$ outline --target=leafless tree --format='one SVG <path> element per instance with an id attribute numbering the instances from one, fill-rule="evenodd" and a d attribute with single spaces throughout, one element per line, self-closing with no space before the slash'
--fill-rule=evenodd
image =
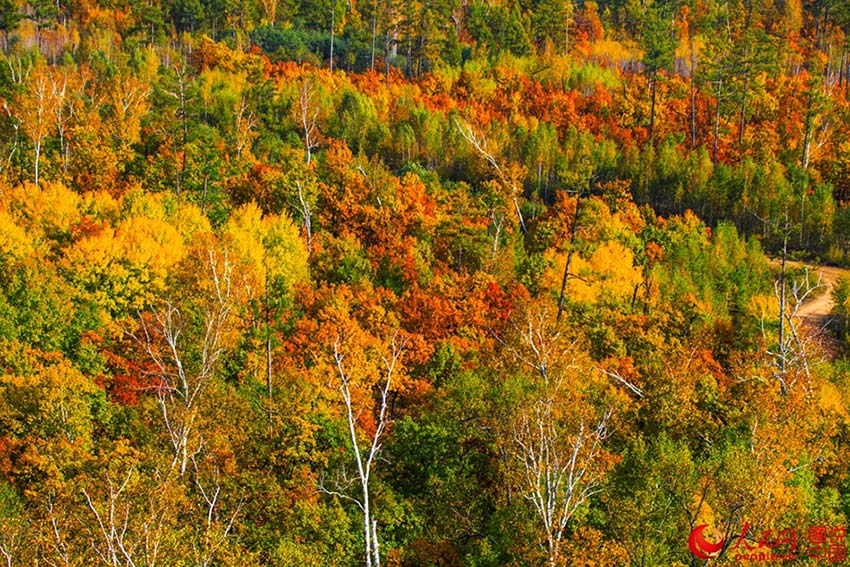
<path id="1" fill-rule="evenodd" d="M 514 454 L 522 467 L 524 496 L 532 503 L 545 537 L 547 564 L 553 567 L 557 563 L 566 527 L 575 513 L 599 488 L 600 478 L 594 471 L 595 462 L 601 454 L 602 444 L 608 434 L 608 423 L 613 410 L 608 409 L 593 426 L 589 427 L 583 421 L 579 422 L 577 431 L 565 431 L 552 411 L 556 401 L 551 398 L 536 400 L 531 407 L 521 410 L 519 418 L 513 428 Z"/>
<path id="2" fill-rule="evenodd" d="M 523 234 L 527 233 L 527 228 L 518 201 L 518 195 L 522 189 L 515 179 L 511 179 L 495 157 L 487 148 L 487 141 L 483 134 L 475 131 L 470 125 L 466 124 L 455 118 L 455 123 L 459 131 L 464 138 L 490 165 L 495 171 L 501 182 L 510 195 L 518 220 L 521 230 Z"/>
<path id="3" fill-rule="evenodd" d="M 299 204 L 298 205 L 298 209 L 302 217 L 306 235 L 306 243 L 308 254 L 312 252 L 312 211 L 305 195 L 303 185 L 299 180 L 297 184 Z"/>
<path id="4" fill-rule="evenodd" d="M 243 94 L 238 105 L 235 108 L 235 131 L 237 156 L 241 158 L 244 150 L 250 144 L 251 138 L 251 131 L 257 126 L 259 122 L 250 107 L 247 97 Z"/>
<path id="5" fill-rule="evenodd" d="M 792 279 L 789 283 L 783 268 L 783 275 L 774 285 L 774 291 L 779 307 L 780 328 L 776 350 L 767 349 L 767 354 L 774 359 L 773 377 L 777 380 L 784 395 L 801 376 L 805 378 L 806 388 L 809 388 L 812 342 L 815 336 L 802 329 L 799 315 L 801 307 L 810 299 L 813 294 L 824 287 L 820 282 L 820 277 L 816 283 L 810 280 L 808 268 L 802 279 Z M 765 316 L 761 320 L 762 335 L 767 343 L 767 332 L 765 328 Z"/>
<path id="6" fill-rule="evenodd" d="M 211 292 L 206 303 L 200 336 L 197 345 L 184 345 L 183 333 L 189 323 L 181 312 L 180 308 L 169 300 L 162 308 L 139 316 L 141 331 L 139 336 L 131 334 L 143 347 L 154 365 L 153 375 L 157 382 L 154 387 L 166 430 L 174 452 L 172 468 L 178 468 L 180 477 L 184 475 L 191 460 L 202 448 L 202 437 L 196 432 L 201 402 L 213 378 L 215 367 L 224 349 L 222 337 L 231 308 L 232 293 L 231 284 L 232 267 L 226 256 L 222 259 L 211 249 L 208 253 L 211 287 Z M 189 355 L 197 350 L 197 357 Z"/>
<path id="7" fill-rule="evenodd" d="M 56 78 L 52 71 L 44 67 L 38 67 L 26 78 L 27 96 L 21 95 L 17 101 L 17 116 L 25 133 L 29 136 L 33 144 L 34 156 L 34 185 L 40 185 L 40 163 L 44 140 L 52 133 L 53 125 L 54 110 L 59 102 L 57 98 L 60 92 L 64 95 L 64 87 L 61 91 L 57 91 Z"/>
<path id="8" fill-rule="evenodd" d="M 382 450 L 382 438 L 393 418 L 391 411 L 391 388 L 407 342 L 396 334 L 391 339 L 388 353 L 381 354 L 383 365 L 383 375 L 376 387 L 378 394 L 375 431 L 371 434 L 366 447 L 362 449 L 358 439 L 357 426 L 360 410 L 355 409 L 352 395 L 353 377 L 350 369 L 345 367 L 339 339 L 334 343 L 333 355 L 337 373 L 336 389 L 340 394 L 345 406 L 345 415 L 349 431 L 349 438 L 355 459 L 356 468 L 353 480 L 343 470 L 342 481 L 336 480 L 333 488 L 326 487 L 324 480 L 319 483 L 319 490 L 354 503 L 361 510 L 363 523 L 365 567 L 380 567 L 380 555 L 376 521 L 370 496 L 370 481 L 373 467 Z M 359 484 L 359 494 L 352 496 L 348 490 L 354 483 Z"/>
<path id="9" fill-rule="evenodd" d="M 13 157 L 18 148 L 18 141 L 20 126 L 19 122 L 14 117 L 5 99 L 3 102 L 3 111 L 10 120 L 14 134 L 10 143 L 10 147 L 8 156 L 5 161 L 5 165 L 0 167 L 0 173 L 5 169 L 11 169 Z"/>
<path id="10" fill-rule="evenodd" d="M 49 528 L 50 534 L 45 544 L 45 547 L 49 555 L 43 557 L 44 562 L 52 567 L 70 567 L 72 560 L 70 549 L 68 545 L 66 537 L 60 525 L 60 521 L 56 510 L 54 494 L 50 494 L 47 499 L 46 510 L 49 521 Z"/>
<path id="11" fill-rule="evenodd" d="M 130 504 L 124 495 L 134 471 L 132 467 L 121 483 L 116 486 L 108 472 L 106 476 L 107 495 L 105 504 L 96 504 L 86 488 L 82 489 L 89 509 L 95 520 L 95 529 L 89 529 L 92 549 L 97 557 L 103 564 L 114 567 L 135 567 L 134 553 L 139 542 L 129 528 L 130 520 Z"/>
<path id="12" fill-rule="evenodd" d="M 305 79 L 302 83 L 299 92 L 299 119 L 300 125 L 303 131 L 307 165 L 310 165 L 312 157 L 312 150 L 318 146 L 316 138 L 317 124 L 317 120 L 319 112 L 319 105 L 314 102 L 315 92 L 309 80 Z"/>
<path id="13" fill-rule="evenodd" d="M 0 554 L 5 562 L 6 567 L 12 567 L 16 551 L 20 542 L 20 538 L 21 534 L 16 530 L 11 530 L 3 529 L 0 538 Z"/>
<path id="14" fill-rule="evenodd" d="M 235 508 L 229 515 L 222 517 L 221 510 L 222 487 L 220 481 L 218 468 L 214 466 L 209 479 L 205 482 L 198 466 L 197 460 L 193 457 L 192 461 L 195 479 L 195 484 L 203 499 L 205 513 L 201 528 L 194 546 L 195 563 L 197 567 L 207 567 L 212 564 L 217 553 L 231 534 L 235 522 L 245 500 L 240 499 Z"/>
<path id="15" fill-rule="evenodd" d="M 603 454 L 603 443 L 608 435 L 612 408 L 599 412 L 576 392 L 578 385 L 574 378 L 583 371 L 577 360 L 576 343 L 565 338 L 546 310 L 527 310 L 518 323 L 516 316 L 511 319 L 514 337 L 510 343 L 501 341 L 510 356 L 522 366 L 532 370 L 533 393 L 518 408 L 509 430 L 511 455 L 519 467 L 519 484 L 524 497 L 532 503 L 545 544 L 547 565 L 557 565 L 566 528 L 577 510 L 599 489 L 602 478 L 600 460 Z"/>

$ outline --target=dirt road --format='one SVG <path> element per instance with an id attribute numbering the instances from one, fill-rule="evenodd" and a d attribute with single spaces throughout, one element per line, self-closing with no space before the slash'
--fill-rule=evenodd
<path id="1" fill-rule="evenodd" d="M 801 268 L 808 267 L 810 271 L 810 280 L 812 284 L 817 283 L 820 277 L 820 285 L 825 287 L 812 299 L 804 303 L 800 308 L 797 315 L 803 324 L 818 329 L 823 329 L 828 323 L 830 313 L 834 304 L 832 292 L 836 281 L 841 277 L 850 277 L 850 270 L 827 266 L 806 264 L 794 261 L 787 261 L 788 267 Z M 771 264 L 778 267 L 780 264 L 780 260 L 772 260 Z"/>

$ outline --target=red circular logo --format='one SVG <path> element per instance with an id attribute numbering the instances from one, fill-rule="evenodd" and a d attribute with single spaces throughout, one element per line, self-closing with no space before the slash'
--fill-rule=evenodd
<path id="1" fill-rule="evenodd" d="M 698 526 L 692 530 L 688 541 L 691 552 L 697 557 L 701 559 L 708 559 L 716 557 L 720 554 L 724 544 L 724 539 L 721 533 L 715 528 L 711 528 L 712 538 L 718 540 L 714 543 L 708 541 L 703 534 L 704 530 L 708 527 L 708 523 Z"/>

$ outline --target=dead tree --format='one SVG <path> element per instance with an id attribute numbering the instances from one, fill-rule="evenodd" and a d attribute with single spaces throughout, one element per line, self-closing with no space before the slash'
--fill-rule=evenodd
<path id="1" fill-rule="evenodd" d="M 129 528 L 130 522 L 130 502 L 126 499 L 125 492 L 134 472 L 132 467 L 121 483 L 116 486 L 108 472 L 106 476 L 106 486 L 107 492 L 105 504 L 97 505 L 86 489 L 82 489 L 89 509 L 94 517 L 95 525 L 94 529 L 89 529 L 91 546 L 96 556 L 103 564 L 113 567 L 135 567 L 136 563 L 134 556 L 137 546 L 140 542 Z"/>
<path id="2" fill-rule="evenodd" d="M 801 308 L 815 292 L 824 287 L 820 282 L 820 278 L 814 284 L 810 281 L 808 268 L 803 279 L 794 279 L 788 284 L 783 261 L 783 269 L 780 279 L 774 283 L 774 293 L 780 308 L 779 313 L 779 332 L 777 345 L 775 350 L 768 348 L 766 352 L 774 361 L 773 377 L 779 382 L 781 394 L 786 394 L 790 388 L 801 376 L 805 378 L 805 388 L 809 388 L 811 376 L 811 368 L 810 354 L 812 347 L 813 336 L 801 329 L 799 313 Z M 767 333 L 765 329 L 765 317 L 762 317 L 761 324 L 763 337 L 767 340 Z"/>
<path id="3" fill-rule="evenodd" d="M 230 514 L 222 516 L 221 510 L 222 488 L 220 481 L 218 467 L 214 465 L 209 479 L 203 480 L 204 476 L 198 466 L 197 460 L 193 456 L 192 461 L 195 485 L 204 501 L 204 516 L 197 540 L 193 544 L 196 567 L 207 567 L 213 563 L 217 553 L 231 535 L 234 524 L 245 501 L 241 498 Z"/>
<path id="4" fill-rule="evenodd" d="M 314 91 L 309 80 L 305 79 L 302 84 L 299 90 L 299 114 L 298 116 L 304 139 L 306 164 L 309 166 L 312 158 L 312 150 L 319 146 L 316 139 L 317 119 L 319 112 L 319 107 L 314 100 Z"/>
<path id="5" fill-rule="evenodd" d="M 299 202 L 297 208 L 302 217 L 306 235 L 306 243 L 308 254 L 310 254 L 312 250 L 312 211 L 304 193 L 303 185 L 301 181 L 297 181 L 298 197 Z"/>
<path id="6" fill-rule="evenodd" d="M 50 535 L 46 538 L 45 545 L 45 549 L 47 553 L 43 556 L 43 561 L 51 567 L 70 567 L 72 564 L 72 558 L 70 548 L 68 544 L 67 539 L 60 525 L 60 520 L 57 514 L 54 495 L 51 493 L 47 499 L 46 510 L 49 521 L 49 529 Z"/>
<path id="7" fill-rule="evenodd" d="M 548 565 L 555 566 L 560 555 L 560 549 L 568 523 L 580 507 L 587 502 L 588 498 L 599 490 L 600 477 L 594 473 L 594 465 L 601 453 L 602 445 L 608 434 L 607 426 L 611 415 L 610 409 L 603 414 L 595 425 L 587 426 L 583 421 L 578 424 L 577 431 L 563 431 L 553 411 L 554 399 L 546 397 L 535 402 L 531 407 L 522 410 L 518 421 L 513 430 L 514 454 L 522 468 L 524 497 L 531 501 L 544 535 Z"/>

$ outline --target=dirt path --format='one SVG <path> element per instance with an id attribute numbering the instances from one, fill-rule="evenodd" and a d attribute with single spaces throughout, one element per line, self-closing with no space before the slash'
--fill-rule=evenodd
<path id="1" fill-rule="evenodd" d="M 850 270 L 827 266 L 806 264 L 802 262 L 788 261 L 788 267 L 801 268 L 808 267 L 810 271 L 810 280 L 814 285 L 820 277 L 820 285 L 825 287 L 812 299 L 804 303 L 796 314 L 803 324 L 819 330 L 824 328 L 828 324 L 830 313 L 834 305 L 833 294 L 832 294 L 835 283 L 840 277 L 850 277 Z M 780 260 L 772 260 L 771 264 L 778 267 L 780 264 Z"/>

